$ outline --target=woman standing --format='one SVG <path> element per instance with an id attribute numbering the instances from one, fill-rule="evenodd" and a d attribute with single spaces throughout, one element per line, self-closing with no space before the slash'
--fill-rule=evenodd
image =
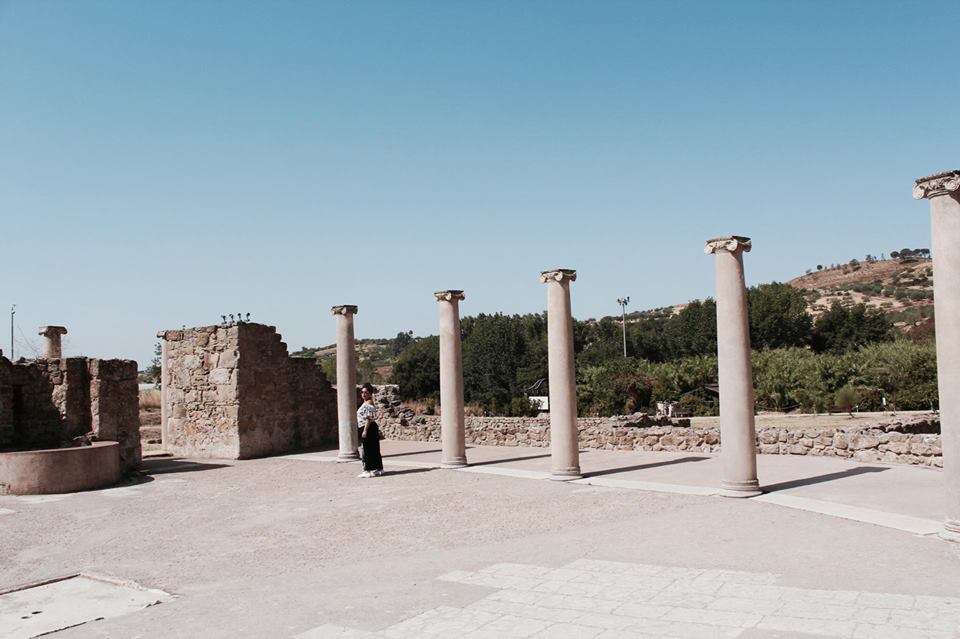
<path id="1" fill-rule="evenodd" d="M 357 420 L 362 448 L 362 459 L 363 471 L 358 477 L 365 478 L 381 476 L 383 471 L 383 464 L 380 449 L 379 427 L 375 420 L 376 410 L 372 400 L 375 389 L 371 384 L 367 383 L 361 387 L 361 397 L 363 402 L 357 411 Z"/>

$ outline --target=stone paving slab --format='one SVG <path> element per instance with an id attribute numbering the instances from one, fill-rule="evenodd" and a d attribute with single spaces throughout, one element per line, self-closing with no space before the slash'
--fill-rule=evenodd
<path id="1" fill-rule="evenodd" d="M 474 572 L 459 570 L 437 576 L 440 581 L 486 587 L 495 591 L 463 608 L 444 606 L 434 608 L 377 631 L 363 631 L 328 623 L 295 635 L 295 639 L 407 639 L 454 636 L 477 639 L 552 637 L 611 637 L 737 638 L 754 628 L 753 636 L 780 636 L 784 633 L 829 637 L 873 639 L 877 637 L 952 639 L 960 635 L 960 598 L 915 596 L 904 594 L 794 588 L 777 585 L 777 575 L 730 570 L 700 569 L 609 561 L 579 559 L 555 570 L 542 566 L 508 563 L 495 564 Z"/>
<path id="2" fill-rule="evenodd" d="M 171 599 L 167 593 L 138 587 L 134 584 L 115 582 L 83 575 L 75 576 L 0 593 L 0 637 L 7 639 L 26 639 L 48 634 L 94 621 L 125 615 Z"/>

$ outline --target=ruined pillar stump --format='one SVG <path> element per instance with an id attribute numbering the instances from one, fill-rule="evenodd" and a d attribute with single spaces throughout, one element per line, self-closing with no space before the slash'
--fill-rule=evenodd
<path id="1" fill-rule="evenodd" d="M 751 497 L 761 494 L 757 477 L 753 382 L 747 299 L 742 257 L 743 253 L 752 250 L 750 238 L 736 236 L 707 240 L 705 254 L 716 254 L 718 367 L 720 399 L 720 428 L 722 473 L 720 494 L 727 497 Z"/>
<path id="2" fill-rule="evenodd" d="M 943 539 L 960 542 L 960 171 L 953 170 L 917 179 L 913 194 L 914 199 L 930 199 L 936 330 L 935 330 L 944 481 L 947 502 L 944 527 L 940 534 Z"/>
<path id="3" fill-rule="evenodd" d="M 577 407 L 572 317 L 569 285 L 576 280 L 576 271 L 569 269 L 556 269 L 542 272 L 539 279 L 548 286 L 547 320 L 548 324 L 548 369 L 551 455 L 552 459 L 551 479 L 560 480 L 576 479 L 582 477 L 579 462 L 579 436 L 577 422 Z"/>
<path id="4" fill-rule="evenodd" d="M 336 358 L 339 454 L 338 452 L 337 462 L 346 462 L 359 460 L 358 447 L 358 438 L 356 374 L 356 355 L 353 317 L 357 312 L 357 305 L 340 305 L 332 307 L 331 311 L 336 317 L 337 326 L 336 337 Z"/>
<path id="5" fill-rule="evenodd" d="M 170 373 L 168 354 L 168 345 L 165 336 L 165 331 L 160 331 L 157 336 L 161 338 L 160 377 L 161 417 L 161 447 L 165 452 L 170 444 L 171 440 L 168 423 L 169 414 L 168 403 L 168 392 Z"/>
<path id="6" fill-rule="evenodd" d="M 67 333 L 67 328 L 60 326 L 40 326 L 38 334 L 44 338 L 42 344 L 42 359 L 59 359 L 62 357 L 61 336 Z"/>
<path id="7" fill-rule="evenodd" d="M 463 372 L 459 302 L 465 298 L 462 290 L 447 290 L 434 293 L 440 307 L 439 329 L 440 335 L 440 387 L 442 468 L 458 468 L 466 466 Z"/>

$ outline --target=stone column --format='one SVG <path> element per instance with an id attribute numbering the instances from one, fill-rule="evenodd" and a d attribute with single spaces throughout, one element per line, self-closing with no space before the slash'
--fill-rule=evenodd
<path id="1" fill-rule="evenodd" d="M 579 461 L 579 435 L 577 421 L 577 408 L 573 332 L 569 285 L 576 280 L 576 271 L 569 269 L 556 269 L 542 272 L 539 279 L 548 285 L 547 319 L 548 323 L 548 370 L 552 468 L 551 479 L 560 480 L 576 479 L 581 477 Z"/>
<path id="2" fill-rule="evenodd" d="M 43 359 L 58 359 L 62 357 L 61 338 L 62 334 L 67 334 L 67 328 L 60 326 L 41 326 L 39 329 L 39 335 L 43 336 L 42 353 Z"/>
<path id="3" fill-rule="evenodd" d="M 447 290 L 434 293 L 435 297 L 440 304 L 439 320 L 440 354 L 440 384 L 442 468 L 457 468 L 466 466 L 465 435 L 464 395 L 460 320 L 459 315 L 459 302 L 465 298 L 462 290 Z"/>
<path id="4" fill-rule="evenodd" d="M 747 299 L 742 258 L 743 253 L 752 250 L 750 238 L 736 236 L 707 240 L 705 254 L 716 254 L 718 363 L 720 400 L 720 425 L 722 472 L 720 495 L 731 497 L 751 497 L 761 494 L 757 477 L 753 382 Z"/>
<path id="5" fill-rule="evenodd" d="M 944 527 L 940 534 L 945 539 L 960 543 L 960 171 L 953 170 L 918 179 L 913 192 L 914 199 L 930 199 L 935 315 L 936 327 L 935 331 L 944 480 L 947 503 Z"/>
<path id="6" fill-rule="evenodd" d="M 337 319 L 336 347 L 337 392 L 339 437 L 339 453 L 336 461 L 345 462 L 358 460 L 358 426 L 356 414 L 357 407 L 356 356 L 353 317 L 357 312 L 357 305 L 338 305 L 330 309 Z"/>

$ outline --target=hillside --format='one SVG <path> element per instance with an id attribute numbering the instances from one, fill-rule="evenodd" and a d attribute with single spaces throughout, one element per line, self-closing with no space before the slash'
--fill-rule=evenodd
<path id="1" fill-rule="evenodd" d="M 366 380 L 381 382 L 389 379 L 394 358 L 408 341 L 412 341 L 413 337 L 407 333 L 402 333 L 396 338 L 361 339 L 356 341 L 356 348 L 358 355 L 358 374 Z M 312 357 L 318 359 L 323 367 L 328 379 L 335 379 L 335 368 L 336 344 L 319 347 L 304 347 L 290 354 L 295 357 Z M 401 339 L 400 335 L 407 336 Z"/>
<path id="2" fill-rule="evenodd" d="M 806 291 L 809 312 L 816 317 L 828 310 L 833 303 L 837 302 L 845 306 L 863 303 L 867 306 L 887 313 L 896 326 L 908 332 L 928 324 L 932 319 L 933 301 L 932 262 L 925 258 L 874 260 L 863 262 L 853 261 L 849 263 L 811 272 L 786 282 L 791 286 Z"/>

